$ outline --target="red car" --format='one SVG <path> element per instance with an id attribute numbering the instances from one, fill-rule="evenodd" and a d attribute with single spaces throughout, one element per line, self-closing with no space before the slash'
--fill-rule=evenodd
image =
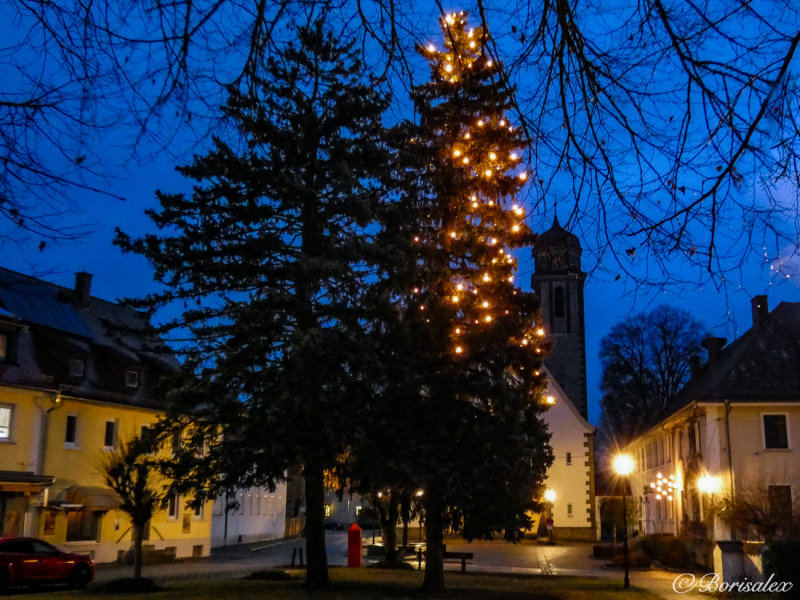
<path id="1" fill-rule="evenodd" d="M 86 556 L 63 552 L 47 542 L 33 538 L 14 537 L 16 538 L 0 538 L 0 594 L 10 586 L 23 585 L 34 585 L 48 583 L 66 583 L 72 587 L 83 587 L 93 579 L 95 570 L 94 562 Z"/>

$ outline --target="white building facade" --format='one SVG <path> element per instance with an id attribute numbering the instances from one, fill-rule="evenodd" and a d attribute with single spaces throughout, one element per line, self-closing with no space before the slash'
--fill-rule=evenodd
<path id="1" fill-rule="evenodd" d="M 279 482 L 273 492 L 263 487 L 250 488 L 237 491 L 235 500 L 239 506 L 225 510 L 230 500 L 219 496 L 213 504 L 211 534 L 211 546 L 216 547 L 240 543 L 246 543 L 271 540 L 284 537 L 286 525 L 286 482 Z"/>

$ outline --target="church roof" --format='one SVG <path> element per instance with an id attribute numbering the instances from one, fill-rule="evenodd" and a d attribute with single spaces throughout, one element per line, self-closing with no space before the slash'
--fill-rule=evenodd
<path id="1" fill-rule="evenodd" d="M 549 247 L 572 247 L 578 249 L 582 248 L 577 236 L 561 227 L 556 214 L 554 218 L 553 224 L 549 230 L 539 235 L 534 245 L 538 249 Z"/>

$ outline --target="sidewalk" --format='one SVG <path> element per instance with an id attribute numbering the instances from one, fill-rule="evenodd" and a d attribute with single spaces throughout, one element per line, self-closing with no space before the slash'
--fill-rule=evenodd
<path id="1" fill-rule="evenodd" d="M 476 541 L 471 543 L 451 538 L 446 541 L 448 551 L 473 552 L 474 558 L 467 566 L 467 572 L 516 574 L 521 575 L 572 576 L 599 578 L 618 581 L 621 588 L 624 575 L 622 569 L 606 567 L 606 561 L 591 558 L 592 543 L 566 542 L 553 545 L 540 544 L 534 540 L 526 540 L 518 544 L 511 544 L 500 541 Z M 186 559 L 171 563 L 143 566 L 143 575 L 161 583 L 170 579 L 226 576 L 244 576 L 257 570 L 285 567 L 290 564 L 293 552 L 302 548 L 305 555 L 305 541 L 302 537 L 214 548 L 210 557 L 199 559 Z M 632 586 L 643 588 L 667 600 L 691 599 L 698 600 L 707 596 L 696 591 L 678 593 L 672 588 L 678 574 L 655 569 L 645 570 L 631 570 L 629 577 Z M 345 566 L 347 561 L 347 532 L 326 532 L 329 566 Z M 102 564 L 97 566 L 96 581 L 100 583 L 132 575 L 132 565 Z M 449 571 L 460 571 L 461 563 L 447 562 L 444 567 Z"/>

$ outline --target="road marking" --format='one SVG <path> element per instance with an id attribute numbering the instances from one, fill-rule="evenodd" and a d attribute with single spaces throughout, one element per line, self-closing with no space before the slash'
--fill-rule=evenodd
<path id="1" fill-rule="evenodd" d="M 544 552 L 537 550 L 537 555 L 539 563 L 540 569 L 543 575 L 553 575 L 552 567 L 549 562 Z"/>

